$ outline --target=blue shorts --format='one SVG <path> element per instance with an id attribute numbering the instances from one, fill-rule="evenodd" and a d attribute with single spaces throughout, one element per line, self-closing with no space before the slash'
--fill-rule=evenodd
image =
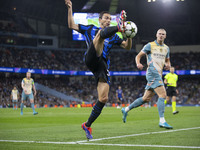
<path id="1" fill-rule="evenodd" d="M 12 102 L 18 102 L 18 100 L 12 100 Z"/>
<path id="2" fill-rule="evenodd" d="M 164 86 L 164 84 L 162 78 L 159 74 L 155 67 L 149 67 L 146 74 L 147 84 L 145 88 L 147 90 L 151 89 L 152 90 L 160 86 Z"/>
<path id="3" fill-rule="evenodd" d="M 25 100 L 30 99 L 28 100 L 33 99 L 33 93 L 29 94 L 25 94 L 23 90 L 22 95 L 22 96 L 21 100 Z"/>

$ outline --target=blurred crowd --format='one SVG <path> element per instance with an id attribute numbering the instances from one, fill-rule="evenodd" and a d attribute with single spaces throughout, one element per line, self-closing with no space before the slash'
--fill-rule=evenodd
<path id="1" fill-rule="evenodd" d="M 32 34 L 36 32 L 23 20 L 21 16 L 13 15 L 10 13 L 8 13 L 1 11 L 0 16 L 0 31 L 5 32 L 13 32 L 26 33 L 30 33 Z"/>
<path id="2" fill-rule="evenodd" d="M 83 60 L 84 58 L 84 51 L 74 51 L 52 50 L 41 50 L 31 49 L 23 48 L 25 49 L 12 48 L 0 47 L 0 61 L 1 67 L 14 67 L 27 68 L 40 69 L 63 70 L 73 70 L 86 71 L 88 70 Z M 135 60 L 136 52 L 132 51 L 110 51 L 110 71 L 138 71 L 135 64 Z M 189 52 L 189 53 L 175 53 L 171 53 L 170 58 L 171 56 L 171 64 L 176 68 L 174 69 L 183 70 L 200 69 L 200 63 L 199 59 L 200 57 L 200 53 Z M 146 59 L 144 56 L 142 59 L 143 64 L 145 64 Z M 145 66 L 146 69 L 146 65 Z"/>
<path id="3" fill-rule="evenodd" d="M 57 78 L 51 77 L 53 78 L 49 78 L 35 79 L 35 83 L 36 82 L 48 87 L 65 94 L 70 95 L 81 100 L 85 102 L 94 103 L 97 99 L 97 92 L 95 82 L 93 77 L 80 77 L 76 79 L 76 77 L 69 77 Z M 117 102 L 116 95 L 117 86 L 121 85 L 125 98 L 125 103 L 130 103 L 137 98 L 142 96 L 144 92 L 145 84 L 146 86 L 146 81 L 145 77 L 138 77 L 134 78 L 124 77 L 111 77 L 111 84 L 109 96 L 109 100 L 108 105 L 112 105 L 112 104 Z M 177 97 L 177 104 L 190 104 L 194 105 L 199 104 L 200 106 L 200 81 L 196 78 L 182 78 L 184 79 L 179 79 L 178 84 L 178 89 L 179 93 Z M 23 79 L 12 77 L 2 77 L 0 80 L 0 107 L 12 107 L 12 101 L 10 97 L 13 86 L 16 85 L 18 90 L 21 96 L 21 80 Z M 37 95 L 35 98 L 35 104 L 39 107 L 43 107 L 46 105 L 49 107 L 54 107 L 55 105 L 60 106 L 60 105 L 64 106 L 69 107 L 69 105 L 76 102 L 65 100 L 56 97 L 38 90 L 37 91 Z M 153 105 L 157 102 L 157 96 L 154 96 L 150 104 Z M 26 101 L 26 106 L 30 106 L 30 101 Z M 20 99 L 18 105 L 18 107 L 20 103 Z"/>
<path id="4" fill-rule="evenodd" d="M 17 28 L 13 22 L 8 22 L 6 23 L 0 22 L 0 31 L 13 32 L 17 32 Z"/>

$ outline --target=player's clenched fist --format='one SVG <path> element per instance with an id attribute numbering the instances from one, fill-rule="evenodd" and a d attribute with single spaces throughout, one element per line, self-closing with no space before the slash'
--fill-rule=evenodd
<path id="1" fill-rule="evenodd" d="M 71 0 L 65 0 L 65 3 L 68 8 L 71 8 L 72 4 Z"/>
<path id="2" fill-rule="evenodd" d="M 140 70 L 144 69 L 143 68 L 143 65 L 140 63 L 141 64 L 137 64 L 137 68 Z"/>

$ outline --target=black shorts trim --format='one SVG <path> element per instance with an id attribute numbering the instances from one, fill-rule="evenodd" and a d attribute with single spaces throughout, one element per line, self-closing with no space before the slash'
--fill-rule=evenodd
<path id="1" fill-rule="evenodd" d="M 176 89 L 176 87 L 168 86 L 166 87 L 167 95 L 168 96 L 177 96 Z"/>
<path id="2" fill-rule="evenodd" d="M 85 55 L 85 63 L 89 70 L 94 74 L 96 82 L 97 85 L 98 83 L 100 78 L 103 78 L 105 81 L 106 82 L 110 85 L 110 81 L 109 72 L 108 68 L 107 61 L 102 55 L 99 57 L 97 57 L 95 48 L 93 42 L 92 42 L 90 46 Z"/>

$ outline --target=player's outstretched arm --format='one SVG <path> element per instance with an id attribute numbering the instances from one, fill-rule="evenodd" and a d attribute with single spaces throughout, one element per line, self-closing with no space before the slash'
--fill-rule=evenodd
<path id="1" fill-rule="evenodd" d="M 72 14 L 73 14 L 72 8 L 72 4 L 71 0 L 65 0 L 65 3 L 68 9 L 68 27 L 71 29 L 77 30 L 78 32 L 79 28 L 77 24 L 75 24 L 74 19 Z"/>
<path id="2" fill-rule="evenodd" d="M 34 83 L 33 86 L 34 95 L 35 97 L 37 93 L 36 90 Z"/>
<path id="3" fill-rule="evenodd" d="M 131 38 L 127 38 L 127 40 L 122 42 L 120 46 L 125 49 L 130 50 L 131 50 L 132 44 L 132 39 Z"/>
<path id="4" fill-rule="evenodd" d="M 138 69 L 141 70 L 142 70 L 144 66 L 140 63 L 141 57 L 145 55 L 145 53 L 141 51 L 140 50 L 140 54 L 139 52 L 138 54 L 135 58 L 136 64 Z"/>
<path id="5" fill-rule="evenodd" d="M 25 93 L 26 95 L 26 90 L 24 88 L 24 82 L 22 80 L 21 85 L 21 86 Z"/>

